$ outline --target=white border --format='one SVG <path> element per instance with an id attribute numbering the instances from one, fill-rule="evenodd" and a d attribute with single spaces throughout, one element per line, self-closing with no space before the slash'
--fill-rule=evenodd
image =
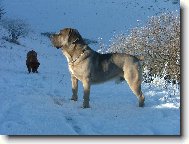
<path id="1" fill-rule="evenodd" d="M 182 67 L 182 97 L 183 101 L 182 106 L 182 118 L 183 116 L 182 124 L 183 128 L 182 132 L 183 136 L 181 137 L 168 137 L 170 138 L 162 137 L 112 137 L 108 137 L 104 138 L 100 137 L 92 137 L 94 138 L 88 137 L 72 137 L 68 138 L 64 137 L 52 137 L 46 138 L 42 137 L 34 138 L 28 138 L 24 137 L 18 138 L 10 138 L 6 136 L 0 136 L 0 144 L 53 144 L 61 144 L 66 143 L 89 144 L 102 144 L 100 143 L 107 144 L 115 144 L 113 143 L 120 144 L 126 144 L 124 143 L 135 144 L 139 143 L 142 144 L 157 144 L 161 143 L 172 144 L 176 144 L 180 143 L 185 144 L 189 144 L 189 126 L 187 122 L 189 122 L 188 116 L 189 104 L 188 105 L 189 99 L 189 95 L 188 94 L 189 88 L 187 88 L 189 84 L 189 80 L 187 74 L 189 74 L 188 67 L 187 68 L 188 63 L 187 63 L 189 58 L 188 54 L 189 44 L 189 31 L 188 27 L 189 23 L 189 15 L 188 17 L 189 11 L 189 1 L 187 0 L 181 0 L 182 15 L 184 20 L 181 22 L 184 22 L 182 29 L 183 34 L 184 34 L 182 38 L 183 38 L 182 43 L 183 41 L 182 48 L 182 56 L 183 60 Z"/>

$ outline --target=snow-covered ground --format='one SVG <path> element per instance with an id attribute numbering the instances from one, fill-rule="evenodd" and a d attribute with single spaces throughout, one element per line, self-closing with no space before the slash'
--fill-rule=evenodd
<path id="1" fill-rule="evenodd" d="M 5 0 L 5 9 L 12 10 L 7 12 L 8 17 L 20 17 L 28 20 L 35 32 L 29 34 L 29 36 L 20 40 L 20 46 L 1 40 L 0 55 L 0 76 L 0 134 L 7 135 L 180 135 L 180 94 L 179 89 L 175 91 L 171 88 L 166 89 L 152 85 L 143 83 L 142 88 L 143 92 L 146 97 L 146 104 L 144 108 L 139 108 L 137 104 L 137 99 L 131 91 L 126 83 L 117 84 L 113 81 L 98 85 L 92 86 L 90 98 L 91 109 L 82 109 L 82 86 L 79 82 L 79 99 L 77 103 L 69 100 L 71 96 L 71 83 L 66 60 L 62 55 L 61 51 L 57 50 L 51 46 L 49 39 L 40 35 L 40 32 L 55 31 L 67 26 L 77 28 L 84 37 L 97 40 L 99 36 L 105 38 L 106 43 L 111 38 L 114 32 L 126 31 L 129 27 L 131 28 L 137 25 L 137 19 L 146 20 L 148 16 L 155 14 L 158 10 L 151 10 L 146 8 L 143 14 L 138 11 L 143 5 L 137 6 L 137 1 L 134 1 L 135 5 L 129 4 L 121 0 L 115 2 L 106 0 L 96 1 L 81 1 L 39 0 L 26 1 L 24 0 Z M 40 65 L 38 74 L 28 74 L 25 64 L 26 54 L 31 49 L 37 50 Z M 164 1 L 158 1 L 157 3 L 161 3 L 160 7 L 165 7 L 170 10 L 178 10 L 178 6 L 168 2 L 163 6 Z M 150 2 L 142 4 L 155 7 L 158 4 Z M 130 10 L 136 5 L 137 10 L 132 12 Z M 16 6 L 19 9 L 11 9 Z M 125 8 L 130 6 L 129 10 Z M 64 15 L 55 15 L 61 13 Z M 149 10 L 150 12 L 144 13 Z"/>
<path id="2" fill-rule="evenodd" d="M 24 39 L 21 43 L 25 46 L 19 46 L 12 44 L 4 43 L 5 46 L 0 49 L 1 56 L 0 61 L 2 61 L 0 71 L 1 75 L 0 84 L 1 85 L 0 90 L 1 101 L 0 110 L 0 134 L 11 134 L 61 134 L 70 135 L 74 134 L 85 135 L 93 134 L 98 135 L 112 135 L 116 134 L 121 135 L 176 135 L 180 133 L 180 99 L 179 92 L 176 92 L 176 95 L 169 96 L 166 91 L 160 88 L 143 84 L 143 90 L 146 97 L 146 104 L 144 108 L 139 108 L 137 105 L 137 100 L 126 83 L 119 84 L 115 84 L 115 82 L 110 82 L 103 84 L 92 86 L 91 95 L 91 109 L 82 109 L 82 87 L 80 83 L 79 102 L 74 102 L 69 100 L 71 95 L 71 89 L 70 76 L 67 67 L 66 59 L 62 56 L 61 51 L 52 48 L 48 39 L 40 36 L 36 39 Z M 28 74 L 25 64 L 26 52 L 31 48 L 35 49 L 38 53 L 39 60 L 41 63 L 39 70 L 39 74 Z"/>

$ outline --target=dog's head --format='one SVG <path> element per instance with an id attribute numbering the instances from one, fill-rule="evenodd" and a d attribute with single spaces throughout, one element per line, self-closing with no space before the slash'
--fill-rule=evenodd
<path id="1" fill-rule="evenodd" d="M 32 56 L 37 58 L 37 52 L 36 52 L 33 50 L 32 50 L 27 53 L 27 57 Z"/>
<path id="2" fill-rule="evenodd" d="M 51 41 L 55 48 L 56 47 L 57 49 L 61 48 L 68 47 L 72 44 L 85 44 L 84 40 L 83 39 L 79 33 L 76 29 L 68 28 L 64 28 L 66 29 L 60 30 L 61 31 L 57 34 L 53 34 L 51 37 Z"/>
<path id="3" fill-rule="evenodd" d="M 27 61 L 29 62 L 33 62 L 37 61 L 37 54 L 33 49 L 31 52 L 30 50 L 27 54 Z"/>

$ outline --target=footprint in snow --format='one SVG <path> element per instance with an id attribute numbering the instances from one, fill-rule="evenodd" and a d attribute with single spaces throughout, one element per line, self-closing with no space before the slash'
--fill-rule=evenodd
<path id="1" fill-rule="evenodd" d="M 53 99 L 54 103 L 60 106 L 63 106 L 64 102 L 64 98 L 58 97 L 53 97 Z"/>
<path id="2" fill-rule="evenodd" d="M 68 124 L 70 124 L 70 125 L 77 134 L 81 134 L 81 129 L 77 124 L 75 120 L 73 120 L 73 118 L 69 116 L 67 116 L 65 117 Z"/>

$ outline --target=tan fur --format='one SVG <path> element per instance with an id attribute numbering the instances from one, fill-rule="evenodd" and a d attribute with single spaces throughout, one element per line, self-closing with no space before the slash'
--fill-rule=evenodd
<path id="1" fill-rule="evenodd" d="M 76 101 L 78 98 L 77 94 L 78 88 L 78 79 L 83 83 L 84 91 L 84 97 L 83 108 L 89 108 L 89 103 L 90 87 L 92 84 L 96 84 L 104 82 L 112 79 L 117 77 L 121 77 L 125 79 L 133 92 L 139 100 L 139 106 L 143 108 L 145 99 L 141 90 L 142 72 L 141 68 L 140 61 L 144 59 L 143 57 L 136 57 L 131 55 L 118 53 L 110 54 L 102 54 L 98 53 L 93 50 L 87 45 L 85 43 L 78 31 L 76 29 L 66 28 L 61 30 L 59 34 L 54 34 L 51 39 L 53 45 L 57 48 L 61 48 L 63 53 L 67 58 L 69 70 L 71 75 L 72 85 L 72 90 L 73 94 L 71 99 Z"/>

